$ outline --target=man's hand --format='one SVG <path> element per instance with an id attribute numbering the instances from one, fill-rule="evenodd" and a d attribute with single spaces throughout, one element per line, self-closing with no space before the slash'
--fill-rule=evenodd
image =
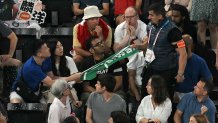
<path id="1" fill-rule="evenodd" d="M 184 81 L 184 79 L 185 79 L 183 74 L 177 74 L 177 76 L 175 78 L 178 84 L 179 83 L 180 83 Z"/>
<path id="2" fill-rule="evenodd" d="M 204 105 L 202 105 L 201 110 L 201 114 L 205 114 L 208 110 L 208 108 Z"/>
<path id="3" fill-rule="evenodd" d="M 73 103 L 75 107 L 79 108 L 82 104 L 82 101 L 74 101 Z"/>
<path id="4" fill-rule="evenodd" d="M 13 57 L 10 55 L 0 55 L 0 60 L 3 64 L 4 63 L 11 58 Z"/>
<path id="5" fill-rule="evenodd" d="M 101 37 L 102 35 L 102 28 L 100 26 L 96 26 L 94 31 L 95 31 L 98 37 Z"/>
<path id="6" fill-rule="evenodd" d="M 134 36 L 135 36 L 135 28 L 133 26 L 129 25 L 127 25 L 127 35 Z"/>

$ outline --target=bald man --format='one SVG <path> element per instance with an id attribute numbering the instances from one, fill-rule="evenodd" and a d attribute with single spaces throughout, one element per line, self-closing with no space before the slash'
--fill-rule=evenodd
<path id="1" fill-rule="evenodd" d="M 205 60 L 199 56 L 192 52 L 193 42 L 193 40 L 191 36 L 187 34 L 186 34 L 182 36 L 184 41 L 185 41 L 186 46 L 187 56 L 188 57 L 186 66 L 184 74 L 185 79 L 180 83 L 176 83 L 175 90 L 175 97 L 180 100 L 185 94 L 193 91 L 194 87 L 200 79 L 200 78 L 204 78 L 205 80 L 210 81 L 212 80 L 212 75 L 207 65 Z"/>
<path id="2" fill-rule="evenodd" d="M 146 31 L 147 25 L 145 23 L 140 20 L 139 21 L 139 17 L 137 11 L 134 7 L 129 7 L 125 10 L 124 19 L 125 17 L 125 21 L 117 26 L 115 30 L 114 37 L 115 43 L 113 48 L 115 52 L 117 52 L 124 48 L 132 43 L 140 44 L 146 41 L 147 37 L 147 29 Z"/>

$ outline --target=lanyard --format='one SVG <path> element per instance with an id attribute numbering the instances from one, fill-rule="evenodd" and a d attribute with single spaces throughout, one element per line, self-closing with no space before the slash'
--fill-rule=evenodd
<path id="1" fill-rule="evenodd" d="M 159 30 L 156 36 L 153 44 L 151 49 L 152 51 L 154 47 L 156 43 L 156 42 L 161 30 L 169 23 L 169 20 L 167 20 L 164 24 Z M 152 26 L 149 32 L 148 43 L 149 45 L 151 33 L 153 26 Z"/>

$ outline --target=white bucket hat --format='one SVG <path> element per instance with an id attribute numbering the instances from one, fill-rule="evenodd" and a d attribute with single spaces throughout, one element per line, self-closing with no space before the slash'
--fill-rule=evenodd
<path id="1" fill-rule="evenodd" d="M 99 11 L 98 7 L 96 6 L 89 6 L 85 8 L 84 11 L 84 15 L 82 19 L 85 19 L 83 20 L 96 17 L 101 17 L 102 15 Z"/>

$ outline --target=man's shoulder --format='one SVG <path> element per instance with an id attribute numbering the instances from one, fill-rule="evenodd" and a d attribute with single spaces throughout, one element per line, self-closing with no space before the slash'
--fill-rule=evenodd
<path id="1" fill-rule="evenodd" d="M 123 22 L 118 25 L 117 26 L 115 29 L 115 30 L 119 30 L 120 31 L 124 29 L 125 27 L 126 22 L 125 21 Z"/>

